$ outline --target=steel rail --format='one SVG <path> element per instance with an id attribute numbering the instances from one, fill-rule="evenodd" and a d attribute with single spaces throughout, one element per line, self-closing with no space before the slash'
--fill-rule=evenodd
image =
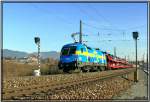
<path id="1" fill-rule="evenodd" d="M 6 99 L 15 99 L 15 97 L 24 97 L 35 94 L 35 93 L 42 92 L 52 91 L 52 92 L 56 90 L 60 90 L 65 88 L 74 86 L 79 85 L 85 84 L 90 82 L 99 81 L 97 80 L 102 80 L 114 77 L 119 76 L 130 73 L 135 71 L 135 68 L 131 68 L 129 69 L 125 69 L 119 70 L 109 71 L 99 72 L 101 73 L 97 75 L 99 76 L 93 77 L 85 78 L 77 80 L 70 81 L 66 81 L 63 83 L 51 84 L 39 85 L 35 85 L 28 87 L 20 88 L 16 90 L 6 90 L 3 92 L 2 93 L 3 98 Z"/>

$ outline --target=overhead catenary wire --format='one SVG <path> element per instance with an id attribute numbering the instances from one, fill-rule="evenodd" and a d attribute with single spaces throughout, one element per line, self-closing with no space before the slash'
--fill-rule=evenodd
<path id="1" fill-rule="evenodd" d="M 113 25 L 115 24 L 113 24 L 105 17 L 98 11 L 100 10 L 98 10 L 93 6 L 92 6 L 89 4 L 87 4 L 89 8 L 90 6 L 93 10 L 93 11 L 97 12 L 95 13 L 98 14 L 102 19 L 103 17 L 103 20 L 111 25 L 115 26 Z M 143 24 L 138 26 L 132 27 L 125 29 L 125 31 L 137 28 L 140 28 L 146 26 L 148 24 Z"/>
<path id="2" fill-rule="evenodd" d="M 109 39 L 111 40 L 107 39 L 109 40 L 105 40 L 93 41 L 87 41 L 90 42 L 111 42 L 116 41 L 114 42 L 119 41 L 124 41 L 128 42 L 129 41 L 134 41 L 132 40 L 113 40 Z"/>
<path id="3" fill-rule="evenodd" d="M 102 30 L 116 31 L 118 31 L 122 32 L 123 38 L 123 40 L 117 40 L 119 39 L 115 40 L 101 40 L 97 42 L 105 42 L 105 41 L 109 42 L 116 41 L 114 42 L 118 41 L 117 42 L 119 41 L 128 42 L 132 41 L 133 43 L 133 39 L 129 40 L 126 40 L 126 35 L 127 31 L 128 31 L 139 28 L 142 29 L 140 28 L 145 26 L 146 25 L 142 25 L 129 28 L 125 29 L 116 29 L 104 28 L 96 27 L 98 26 L 88 24 L 84 22 L 83 24 L 89 27 L 99 30 L 99 31 Z M 104 17 L 100 14 L 99 13 L 97 10 L 95 10 L 97 13 L 98 14 L 108 23 L 111 25 L 113 25 L 106 19 L 104 18 L 106 17 Z M 143 39 L 138 39 L 141 40 L 145 40 Z M 98 37 L 99 35 L 98 33 L 98 35 L 96 34 Z M 92 41 L 87 41 L 90 42 Z M 94 40 L 94 42 L 95 42 L 95 41 Z"/>
<path id="4" fill-rule="evenodd" d="M 118 31 L 122 32 L 123 38 L 123 40 L 116 40 L 119 41 L 128 41 L 130 40 L 126 40 L 126 34 L 127 30 L 121 29 L 112 29 L 106 28 L 102 28 L 88 24 L 84 22 L 83 23 L 83 24 L 95 29 L 100 30 L 105 30 L 114 31 Z M 139 25 L 141 26 L 131 27 L 134 28 L 145 27 L 143 26 L 145 25 Z M 91 33 L 94 35 L 87 35 L 90 36 L 97 36 L 97 37 L 99 36 L 95 33 L 96 34 Z M 138 39 L 141 40 L 147 40 L 145 39 Z M 112 34 L 111 32 L 110 35 Z M 132 41 L 132 40 L 131 39 L 131 41 Z"/>
<path id="5" fill-rule="evenodd" d="M 97 29 L 107 30 L 120 31 L 125 31 L 133 28 L 137 28 L 145 26 L 146 25 L 143 25 L 139 26 L 126 29 L 116 29 L 106 28 L 102 28 L 91 25 L 84 22 L 82 23 L 90 27 Z M 68 24 L 73 24 L 75 23 L 71 22 L 67 19 L 67 20 L 61 16 L 55 15 L 57 18 L 62 19 L 60 20 Z M 46 9 L 44 9 L 38 6 L 33 4 L 33 7 L 38 8 L 36 9 L 41 10 L 48 14 L 50 14 L 50 11 Z M 110 23 L 111 22 L 107 20 L 109 19 L 107 19 L 102 15 L 99 13 L 98 13 L 105 21 Z M 92 17 L 94 16 L 90 16 L 86 11 L 82 9 L 82 11 L 80 8 L 81 11 L 86 13 L 87 14 L 91 17 Z M 96 8 L 92 7 L 93 8 L 95 9 Z M 98 12 L 97 9 L 96 12 Z M 95 21 L 97 21 L 96 19 Z M 111 23 L 111 25 L 112 25 L 112 24 Z"/>
<path id="6" fill-rule="evenodd" d="M 83 14 L 87 17 L 92 18 L 93 21 L 99 22 L 99 19 L 95 19 L 94 16 L 93 16 L 88 13 L 89 12 L 84 9 L 80 7 L 82 6 L 78 6 L 79 11 L 82 13 L 85 13 Z M 109 20 L 108 22 L 108 19 L 107 19 L 102 15 L 100 13 L 98 14 L 102 17 L 99 18 L 102 18 L 105 22 L 109 23 L 109 25 L 113 26 L 112 22 L 111 24 Z M 107 28 L 108 27 L 109 26 L 104 26 L 103 24 L 103 27 L 107 27 L 105 28 L 101 28 L 101 29 L 106 30 L 110 30 L 121 31 L 123 29 L 117 29 L 119 30 L 115 29 Z M 90 26 L 90 24 L 84 23 L 85 25 Z M 96 11 L 98 12 L 97 9 Z M 94 9 L 93 11 L 95 11 Z M 87 3 L 87 5 L 88 5 L 88 4 Z M 88 8 L 89 8 L 89 7 L 88 6 Z M 91 10 L 92 10 L 92 9 L 91 8 Z M 95 28 L 96 28 L 96 27 L 95 26 Z"/>
<path id="7" fill-rule="evenodd" d="M 83 25 L 96 29 L 99 31 L 103 30 L 112 31 L 117 31 L 122 32 L 123 36 L 126 34 L 125 32 L 131 29 L 136 28 L 140 28 L 145 26 L 145 24 L 143 25 L 138 26 L 130 28 L 124 29 L 118 29 L 114 28 L 116 29 L 108 28 L 104 28 L 93 25 L 83 22 Z M 96 8 L 92 6 L 92 9 L 96 10 L 94 11 L 97 12 L 97 13 L 103 20 L 111 25 L 113 25 L 110 21 L 99 12 Z M 70 22 L 69 20 L 64 18 L 60 15 L 54 15 L 61 20 L 61 21 L 67 23 L 65 24 L 69 24 L 73 25 L 74 24 L 71 20 Z M 39 10 L 41 10 L 46 13 L 49 14 L 50 14 L 50 11 L 46 9 L 40 7 L 36 5 L 32 5 Z M 94 17 L 90 15 L 87 11 L 82 9 L 83 10 L 80 9 L 81 12 L 84 12 L 84 14 L 90 16 L 93 20 L 97 21 Z M 91 36 L 93 35 L 86 34 L 86 35 Z M 97 33 L 96 36 L 99 36 Z M 124 40 L 121 41 L 125 41 L 125 37 Z M 101 32 L 100 34 L 102 35 Z M 109 33 L 112 34 L 114 33 Z M 120 41 L 122 40 L 117 40 Z M 84 34 L 83 36 L 85 36 Z"/>
<path id="8" fill-rule="evenodd" d="M 103 28 L 92 25 L 87 23 L 83 22 L 83 25 L 88 26 L 95 29 L 100 30 L 105 30 L 118 31 L 126 31 L 123 29 L 117 29 L 107 28 Z"/>
<path id="9" fill-rule="evenodd" d="M 145 25 L 146 24 L 142 25 L 130 28 L 126 29 L 115 29 L 105 28 L 101 28 L 99 29 L 105 30 L 109 30 L 118 31 L 122 31 L 123 32 L 123 36 L 125 40 L 126 38 L 126 33 L 124 33 L 128 30 L 135 28 L 139 28 L 145 26 Z M 88 5 L 87 3 L 88 7 L 92 8 L 95 13 L 96 11 L 96 15 L 97 14 L 105 21 L 111 25 L 114 25 L 111 23 L 110 22 L 107 18 L 106 20 L 106 17 L 105 17 L 94 7 L 89 4 Z M 98 29 L 100 28 L 86 23 L 83 23 L 86 25 L 96 29 Z"/>
<path id="10" fill-rule="evenodd" d="M 93 17 L 95 16 L 91 16 L 87 11 L 83 9 L 79 6 L 78 5 L 78 10 L 87 17 L 91 18 L 92 20 L 97 22 L 97 20 Z"/>
<path id="11" fill-rule="evenodd" d="M 131 27 L 126 29 L 126 31 L 132 30 L 136 28 L 140 28 L 140 29 L 146 26 L 146 24 L 142 24 L 142 25 Z M 146 27 L 146 29 L 147 29 L 147 28 Z"/>
<path id="12" fill-rule="evenodd" d="M 60 18 L 57 20 L 61 19 L 59 20 L 65 22 L 65 24 L 73 25 L 75 23 L 68 21 L 69 20 L 62 17 L 63 16 L 55 15 L 55 17 Z M 51 12 L 48 10 L 40 7 L 34 4 L 33 3 L 33 7 L 44 12 L 46 12 L 44 13 L 49 15 L 50 14 L 51 16 Z"/>
<path id="13" fill-rule="evenodd" d="M 96 17 L 98 18 L 102 18 L 104 22 L 105 21 L 106 22 L 113 27 L 114 26 L 115 27 L 117 27 L 113 25 L 115 24 L 113 24 L 104 16 L 98 11 L 100 10 L 98 10 L 93 6 L 89 5 L 91 4 L 86 4 L 91 11 L 92 9 L 92 11 L 97 13 L 94 13 L 100 17 Z M 81 9 L 81 7 L 79 5 L 78 7 L 80 11 L 81 12 L 85 14 L 86 15 L 88 15 L 88 17 L 92 18 L 94 21 L 99 22 L 99 19 L 96 19 L 94 18 L 95 16 L 94 17 L 90 15 L 89 15 L 88 11 L 84 10 L 86 9 Z M 105 27 L 106 27 L 106 26 L 105 25 Z"/>
<path id="14" fill-rule="evenodd" d="M 96 14 L 100 17 L 106 22 L 110 25 L 113 26 L 115 25 L 113 24 L 104 16 L 98 11 L 100 10 L 98 10 L 93 6 L 89 4 L 87 4 L 89 8 L 90 6 L 91 10 L 92 8 L 95 13 L 96 11 Z"/>
<path id="15" fill-rule="evenodd" d="M 104 28 L 97 27 L 84 22 L 82 23 L 93 28 L 98 29 L 107 30 L 120 31 L 126 31 L 131 29 L 144 27 L 146 24 L 145 24 L 138 26 L 125 29 L 118 29 Z M 106 20 L 106 17 L 105 17 L 101 14 L 100 13 L 96 8 L 90 5 L 90 8 L 91 6 L 93 10 L 94 9 L 96 13 L 97 11 L 97 14 L 101 16 L 102 19 L 103 17 L 103 21 L 104 20 L 110 24 L 110 25 L 114 25 L 111 23 L 110 22 L 107 18 Z M 62 16 L 54 15 L 57 17 L 60 19 L 62 19 L 60 20 L 68 24 L 74 24 L 74 23 L 69 21 L 69 20 L 62 17 Z M 33 7 L 38 8 L 36 9 L 41 10 L 48 14 L 52 13 L 48 10 L 40 7 L 34 4 L 33 3 Z M 81 9 L 79 10 L 87 14 L 88 14 L 88 16 L 92 17 L 94 16 L 89 15 L 88 12 L 84 11 L 86 10 Z M 95 21 L 97 21 L 96 19 Z"/>

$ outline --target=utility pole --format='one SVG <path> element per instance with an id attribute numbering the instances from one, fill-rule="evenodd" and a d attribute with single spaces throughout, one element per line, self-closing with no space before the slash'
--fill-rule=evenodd
<path id="1" fill-rule="evenodd" d="M 144 71 L 145 67 L 144 69 L 145 66 L 145 62 L 144 64 L 145 57 L 145 53 L 143 54 L 142 63 L 142 67 Z"/>
<path id="2" fill-rule="evenodd" d="M 137 67 L 137 63 L 138 65 L 137 60 L 137 44 L 138 32 L 133 32 L 133 38 L 135 41 L 135 47 L 136 57 L 135 55 L 136 61 L 136 71 L 134 73 L 134 81 L 137 82 L 138 82 Z"/>
<path id="3" fill-rule="evenodd" d="M 126 61 L 126 57 L 125 55 L 125 59 Z"/>
<path id="4" fill-rule="evenodd" d="M 125 41 L 125 34 L 123 30 L 123 38 Z"/>
<path id="5" fill-rule="evenodd" d="M 82 21 L 80 19 L 80 33 L 79 42 L 82 43 Z"/>
<path id="6" fill-rule="evenodd" d="M 130 61 L 129 54 L 128 56 L 128 61 Z"/>
<path id="7" fill-rule="evenodd" d="M 114 55 L 116 58 L 116 47 L 114 47 Z"/>
<path id="8" fill-rule="evenodd" d="M 143 63 L 144 65 L 145 54 L 144 52 L 143 57 Z"/>
<path id="9" fill-rule="evenodd" d="M 99 32 L 98 31 L 98 36 L 100 36 Z"/>

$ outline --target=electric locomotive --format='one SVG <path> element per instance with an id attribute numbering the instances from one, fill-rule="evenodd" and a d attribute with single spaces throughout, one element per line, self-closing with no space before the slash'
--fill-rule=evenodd
<path id="1" fill-rule="evenodd" d="M 116 56 L 114 56 L 106 52 L 101 51 L 100 49 L 96 49 L 89 47 L 86 45 L 82 43 L 82 21 L 80 21 L 80 32 L 74 33 L 70 36 L 74 39 L 75 42 L 73 43 L 67 44 L 62 47 L 60 56 L 60 60 L 58 65 L 59 69 L 63 69 L 64 72 L 67 72 L 71 70 L 79 69 L 81 71 L 93 71 L 102 70 L 100 71 L 107 70 L 115 69 L 126 68 L 132 68 L 133 66 L 133 65 L 128 63 L 125 59 L 122 59 Z M 79 42 L 76 42 L 76 39 L 74 37 L 75 35 L 79 35 Z"/>
<path id="2" fill-rule="evenodd" d="M 67 71 L 78 69 L 81 71 L 88 72 L 86 71 L 90 71 L 105 70 L 107 66 L 107 64 L 106 53 L 100 50 L 101 49 L 96 49 L 89 47 L 86 45 L 81 43 L 75 42 L 76 43 L 67 44 L 62 47 L 61 51 L 60 60 L 58 65 L 59 69 L 63 69 L 64 72 L 69 72 Z"/>

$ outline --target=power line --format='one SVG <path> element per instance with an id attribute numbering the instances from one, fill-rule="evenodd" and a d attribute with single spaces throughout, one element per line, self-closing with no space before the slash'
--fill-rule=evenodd
<path id="1" fill-rule="evenodd" d="M 113 41 L 118 42 L 119 41 L 124 42 L 128 42 L 132 41 L 133 43 L 133 39 L 102 39 L 104 40 L 92 41 L 87 41 L 90 42 L 115 42 Z M 136 39 L 139 40 L 146 40 L 144 39 Z"/>
<path id="2" fill-rule="evenodd" d="M 107 39 L 109 40 L 105 40 L 95 41 L 87 41 L 90 42 L 113 42 L 116 41 L 114 42 L 120 41 L 125 42 L 134 41 L 132 40 L 113 40 L 109 39 L 111 40 Z"/>
<path id="3" fill-rule="evenodd" d="M 112 22 L 111 24 L 110 22 L 107 18 L 106 20 L 106 17 L 105 17 L 94 7 L 89 4 L 86 4 L 93 9 L 94 12 L 95 10 L 96 14 L 97 14 L 106 22 L 108 23 L 112 26 Z"/>
<path id="4" fill-rule="evenodd" d="M 83 22 L 83 24 L 87 26 L 98 30 L 103 30 L 101 29 L 106 30 L 117 31 L 121 31 L 123 35 L 123 40 L 116 40 L 119 41 L 130 41 L 130 40 L 126 40 L 126 30 L 121 29 L 117 29 L 103 28 L 97 27 Z M 137 39 L 140 40 L 147 40 L 145 39 Z M 138 27 L 140 27 L 145 26 L 143 25 L 139 26 Z M 99 36 L 97 35 L 92 35 L 95 36 Z M 137 28 L 137 27 L 133 27 L 136 28 Z M 90 36 L 92 36 L 91 34 Z M 110 32 L 110 34 L 111 34 L 111 33 Z M 131 40 L 131 41 L 132 41 L 133 40 Z"/>
<path id="5" fill-rule="evenodd" d="M 90 6 L 92 8 L 95 13 L 96 11 L 96 15 L 97 14 L 106 22 L 113 26 L 115 24 L 113 24 L 105 17 L 98 11 L 100 10 L 98 10 L 93 6 L 92 6 L 89 4 L 87 4 L 89 8 Z M 142 25 L 133 27 L 123 30 L 126 31 L 131 29 L 140 28 L 146 26 L 146 24 L 144 24 Z"/>
<path id="6" fill-rule="evenodd" d="M 83 10 L 79 5 L 78 8 L 81 13 L 83 13 L 88 17 L 90 17 L 92 20 L 97 22 L 97 20 L 93 17 L 95 16 L 91 16 L 86 10 Z M 87 15 L 88 15 L 88 16 L 87 16 Z"/>
<path id="7" fill-rule="evenodd" d="M 97 14 L 102 18 L 108 23 L 111 25 L 114 25 L 107 19 L 105 18 L 107 17 L 105 17 L 94 7 L 88 4 L 93 10 L 94 8 L 94 10 L 96 13 Z M 128 30 L 138 28 L 140 28 L 146 26 L 148 24 L 143 24 L 143 25 L 132 27 L 125 30 Z"/>
<path id="8" fill-rule="evenodd" d="M 97 42 L 106 41 L 126 41 L 124 42 L 129 41 L 133 41 L 133 39 L 125 39 L 127 40 L 119 39 L 114 40 L 116 39 L 112 40 L 114 39 L 103 39 L 105 40 L 100 40 Z M 146 40 L 144 39 L 137 39 L 140 40 Z M 94 41 L 93 40 L 93 42 L 94 42 Z"/>
<path id="9" fill-rule="evenodd" d="M 88 26 L 95 29 L 100 30 L 105 30 L 118 31 L 125 31 L 122 29 L 116 29 L 106 28 L 102 28 L 91 25 L 84 22 L 82 23 L 86 26 Z"/>
<path id="10" fill-rule="evenodd" d="M 91 18 L 95 21 L 97 22 L 99 21 L 95 19 L 94 16 L 90 15 L 86 10 L 80 8 L 82 7 L 78 6 L 79 11 L 85 14 L 86 16 Z M 102 17 L 107 23 L 108 21 L 110 25 L 112 25 L 109 21 L 105 19 L 105 17 L 101 15 L 101 19 Z M 104 27 L 106 27 L 105 25 Z M 87 15 L 88 15 L 89 16 L 87 16 Z"/>
<path id="11" fill-rule="evenodd" d="M 41 8 L 38 6 L 33 4 L 33 8 L 34 6 L 35 8 L 44 12 L 49 15 L 50 14 L 52 13 L 49 11 L 49 10 Z M 56 17 L 60 19 L 60 21 L 62 21 L 66 23 L 67 24 L 72 24 L 70 25 L 74 24 L 74 23 L 67 20 L 61 17 L 62 16 L 55 15 Z"/>
<path id="12" fill-rule="evenodd" d="M 146 26 L 146 24 L 142 24 L 144 25 L 141 25 L 133 27 L 127 28 L 126 31 L 128 30 L 132 30 L 136 28 L 141 28 L 145 26 Z M 146 29 L 147 29 L 147 28 L 146 27 Z"/>

